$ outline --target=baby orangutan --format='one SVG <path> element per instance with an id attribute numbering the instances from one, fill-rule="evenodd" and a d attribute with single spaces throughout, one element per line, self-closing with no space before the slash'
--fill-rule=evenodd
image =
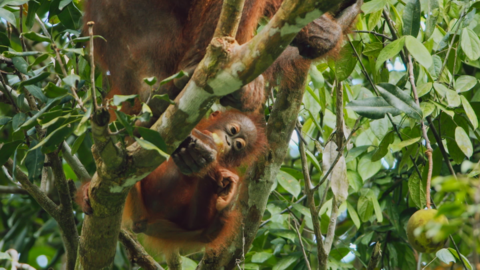
<path id="1" fill-rule="evenodd" d="M 238 111 L 213 112 L 209 118 L 199 123 L 189 136 L 172 155 L 170 159 L 161 165 L 149 175 L 133 187 L 127 198 L 123 220 L 125 225 L 129 226 L 137 233 L 144 233 L 150 245 L 166 253 L 176 249 L 197 248 L 207 245 L 213 247 L 224 244 L 227 239 L 235 229 L 236 214 L 232 207 L 232 202 L 237 194 L 239 184 L 242 179 L 236 169 L 241 166 L 249 166 L 262 152 L 265 147 L 266 141 L 259 115 L 255 116 L 248 116 Z"/>

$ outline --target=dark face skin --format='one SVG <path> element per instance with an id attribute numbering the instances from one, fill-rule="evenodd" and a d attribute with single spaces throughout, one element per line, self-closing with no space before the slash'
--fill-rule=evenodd
<path id="1" fill-rule="evenodd" d="M 250 144 L 254 144 L 257 138 L 257 131 L 253 122 L 248 118 L 242 115 L 237 115 L 233 118 L 226 121 L 217 122 L 208 129 L 211 131 L 218 148 L 217 151 L 223 156 L 229 156 L 234 155 L 236 156 L 246 150 L 247 146 Z"/>

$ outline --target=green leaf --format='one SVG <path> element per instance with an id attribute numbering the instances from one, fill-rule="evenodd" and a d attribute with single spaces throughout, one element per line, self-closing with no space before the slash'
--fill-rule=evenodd
<path id="1" fill-rule="evenodd" d="M 465 264 L 466 266 L 469 270 L 473 270 L 473 269 L 470 263 L 466 257 L 462 254 L 460 254 L 462 258 L 461 258 Z M 448 248 L 448 249 L 451 253 L 452 254 L 458 259 L 461 259 L 458 256 L 458 254 L 456 250 L 452 248 Z"/>
<path id="2" fill-rule="evenodd" d="M 0 0 L 0 7 L 3 6 L 7 5 L 18 6 L 22 5 L 28 2 L 28 0 Z"/>
<path id="3" fill-rule="evenodd" d="M 397 143 L 392 144 L 390 147 L 390 148 L 392 151 L 393 152 L 397 152 L 402 149 L 417 142 L 421 139 L 421 137 L 417 137 L 407 140 L 401 141 Z"/>
<path id="4" fill-rule="evenodd" d="M 25 37 L 31 40 L 41 42 L 46 42 L 50 43 L 52 41 L 49 38 L 36 32 L 30 31 L 31 32 L 26 32 L 22 34 Z"/>
<path id="5" fill-rule="evenodd" d="M 362 193 L 361 191 L 361 195 L 358 200 L 357 205 L 357 212 L 359 215 L 362 222 L 367 222 L 371 217 L 373 213 L 374 209 L 373 203 L 366 193 L 364 189 Z"/>
<path id="6" fill-rule="evenodd" d="M 461 105 L 461 101 L 460 97 L 456 91 L 451 90 L 447 90 L 446 95 L 448 106 L 448 107 L 453 108 L 455 108 Z"/>
<path id="7" fill-rule="evenodd" d="M 472 143 L 468 135 L 465 130 L 461 127 L 457 126 L 455 130 L 455 140 L 458 146 L 465 155 L 469 158 L 472 156 L 473 152 L 473 148 Z"/>
<path id="8" fill-rule="evenodd" d="M 354 100 L 349 102 L 346 106 L 347 108 L 351 109 L 360 115 L 372 119 L 383 119 L 388 112 L 394 116 L 398 115 L 402 112 L 396 108 L 388 103 L 384 98 L 380 97 L 370 97 L 372 98 L 367 98 L 360 100 Z"/>
<path id="9" fill-rule="evenodd" d="M 256 252 L 252 257 L 251 261 L 254 263 L 263 263 L 269 259 L 269 258 L 273 256 L 273 254 L 272 253 L 264 252 Z"/>
<path id="10" fill-rule="evenodd" d="M 120 111 L 115 111 L 115 113 L 117 117 L 117 121 L 118 121 L 123 125 L 130 137 L 134 137 L 133 132 L 133 125 L 130 120 L 128 116 L 124 113 Z"/>
<path id="11" fill-rule="evenodd" d="M 49 72 L 43 72 L 31 78 L 21 82 L 19 87 L 27 85 L 36 84 L 34 83 L 40 82 L 47 78 L 50 74 Z"/>
<path id="12" fill-rule="evenodd" d="M 0 165 L 4 165 L 7 161 L 13 154 L 16 150 L 19 145 L 23 143 L 23 140 L 17 140 L 12 142 L 6 143 L 0 148 L 2 154 L 0 156 Z"/>
<path id="13" fill-rule="evenodd" d="M 354 224 L 357 228 L 358 229 L 360 228 L 361 224 L 360 220 L 356 211 L 355 212 L 355 208 L 347 201 L 347 209 L 348 213 L 350 216 Z"/>
<path id="14" fill-rule="evenodd" d="M 155 76 L 153 77 L 144 78 L 143 81 L 150 86 L 152 86 L 157 82 L 157 78 Z"/>
<path id="15" fill-rule="evenodd" d="M 461 40 L 461 47 L 462 49 L 470 60 L 477 60 L 480 56 L 480 41 L 476 33 L 472 30 L 466 27 L 462 29 Z"/>
<path id="16" fill-rule="evenodd" d="M 384 99 L 391 105 L 402 111 L 407 115 L 412 118 L 418 120 L 422 120 L 423 117 L 421 109 L 416 103 L 411 96 L 396 86 L 391 84 L 385 83 L 380 83 L 378 89 L 379 92 Z"/>
<path id="17" fill-rule="evenodd" d="M 422 102 L 420 105 L 422 112 L 425 118 L 426 117 L 427 117 L 433 113 L 435 109 L 435 105 L 429 102 Z"/>
<path id="18" fill-rule="evenodd" d="M 421 97 L 427 94 L 431 91 L 433 84 L 430 82 L 423 84 L 418 87 L 417 90 L 418 97 Z"/>
<path id="19" fill-rule="evenodd" d="M 70 3 L 63 8 L 60 13 L 56 14 L 61 22 L 66 28 L 71 29 L 77 29 L 81 28 L 82 23 L 81 22 L 82 14 L 80 10 L 72 3 Z"/>
<path id="20" fill-rule="evenodd" d="M 114 95 L 113 100 L 112 102 L 114 106 L 119 107 L 117 108 L 119 111 L 123 102 L 130 102 L 131 106 L 132 104 L 133 106 L 135 98 L 139 95 Z"/>
<path id="21" fill-rule="evenodd" d="M 418 35 L 420 27 L 421 8 L 419 0 L 412 0 L 408 1 L 404 9 L 403 14 L 403 34 L 404 36 L 409 35 L 415 37 Z"/>
<path id="22" fill-rule="evenodd" d="M 286 269 L 300 258 L 300 255 L 289 255 L 291 256 L 284 257 L 277 262 L 273 267 L 272 270 L 284 270 Z"/>
<path id="23" fill-rule="evenodd" d="M 436 252 L 436 257 L 442 261 L 442 262 L 446 264 L 450 264 L 450 262 L 456 262 L 455 256 L 453 256 L 449 249 L 443 248 Z"/>
<path id="24" fill-rule="evenodd" d="M 27 118 L 26 114 L 22 112 L 15 114 L 12 120 L 12 129 L 15 131 L 17 131 L 22 124 L 24 124 Z"/>
<path id="25" fill-rule="evenodd" d="M 383 138 L 377 149 L 373 154 L 371 159 L 373 162 L 378 161 L 384 157 L 388 152 L 389 148 L 388 146 L 394 142 L 395 134 L 392 132 L 390 132 Z"/>
<path id="26" fill-rule="evenodd" d="M 72 0 L 61 0 L 59 4 L 59 10 L 63 10 L 65 6 L 66 6 L 72 2 Z"/>
<path id="27" fill-rule="evenodd" d="M 31 183 L 35 180 L 39 180 L 42 174 L 42 170 L 44 165 L 45 158 L 43 153 L 40 151 L 42 150 L 37 148 L 36 150 L 30 151 L 27 154 L 25 158 L 25 165 L 28 171 L 28 178 Z M 35 147 L 38 143 L 36 140 L 32 140 L 30 146 L 31 148 Z"/>
<path id="28" fill-rule="evenodd" d="M 291 194 L 296 198 L 297 198 L 301 191 L 301 187 L 299 181 L 291 175 L 286 172 L 282 171 L 279 171 L 276 177 L 278 182 L 285 190 Z"/>
<path id="29" fill-rule="evenodd" d="M 62 97 L 60 97 L 49 101 L 46 106 L 43 107 L 43 108 L 27 121 L 20 126 L 20 128 L 28 127 L 36 123 L 36 120 L 46 112 L 50 110 L 50 108 L 54 107 L 55 106 L 60 102 L 61 98 Z"/>
<path id="30" fill-rule="evenodd" d="M 445 97 L 448 90 L 449 90 L 445 85 L 438 83 L 434 82 L 436 83 L 433 84 L 434 88 L 440 96 Z"/>
<path id="31" fill-rule="evenodd" d="M 383 223 L 383 215 L 382 210 L 376 197 L 373 192 L 370 192 L 371 196 L 370 198 L 373 204 L 374 209 L 377 221 L 381 223 L 382 221 Z"/>
<path id="32" fill-rule="evenodd" d="M 372 162 L 371 158 L 372 154 L 365 154 L 360 160 L 358 164 L 358 171 L 364 182 L 373 176 L 383 167 L 380 161 L 378 161 Z"/>
<path id="33" fill-rule="evenodd" d="M 340 58 L 335 61 L 335 75 L 338 81 L 342 81 L 348 78 L 353 71 L 358 61 L 356 57 L 354 57 L 354 51 L 351 45 L 347 42 L 342 48 L 340 52 Z M 352 43 L 355 48 L 360 48 L 356 50 L 358 51 L 361 47 L 359 41 L 353 41 Z"/>
<path id="34" fill-rule="evenodd" d="M 160 149 L 161 150 L 166 152 L 167 150 L 167 146 L 164 140 L 157 131 L 142 127 L 137 128 L 140 134 L 143 138 L 144 139 L 150 142 Z"/>
<path id="35" fill-rule="evenodd" d="M 383 48 L 383 43 L 379 42 L 373 42 L 371 43 L 367 43 L 366 42 L 365 47 L 362 53 L 366 56 L 375 57 L 377 57 Z"/>
<path id="36" fill-rule="evenodd" d="M 24 74 L 29 75 L 28 72 L 28 65 L 26 61 L 21 57 L 14 57 L 13 56 L 12 61 L 14 65 L 17 70 Z"/>
<path id="37" fill-rule="evenodd" d="M 143 148 L 147 150 L 153 150 L 157 152 L 158 154 L 166 159 L 170 158 L 169 157 L 169 155 L 161 150 L 152 143 L 147 141 L 140 138 L 135 137 L 136 142 Z"/>
<path id="38" fill-rule="evenodd" d="M 19 57 L 33 56 L 39 54 L 41 54 L 41 52 L 35 51 L 17 52 L 15 51 L 6 51 L 2 53 L 4 54 L 3 55 L 8 58 Z"/>
<path id="39" fill-rule="evenodd" d="M 0 17 L 5 19 L 6 21 L 15 26 L 16 25 L 16 20 L 15 15 L 11 12 L 3 8 L 0 8 Z"/>
<path id="40" fill-rule="evenodd" d="M 50 81 L 44 89 L 45 95 L 49 98 L 56 98 L 65 96 L 68 92 L 68 90 L 57 86 L 51 82 Z"/>
<path id="41" fill-rule="evenodd" d="M 176 103 L 172 100 L 171 101 L 168 94 L 162 94 L 160 95 L 153 95 L 152 99 L 153 98 L 158 98 L 158 99 L 166 101 L 173 105 Z"/>
<path id="42" fill-rule="evenodd" d="M 408 181 L 408 186 L 410 194 L 410 198 L 419 209 L 423 209 L 426 204 L 426 196 L 425 189 L 420 178 L 419 177 L 417 173 L 412 173 Z"/>
<path id="43" fill-rule="evenodd" d="M 467 116 L 471 123 L 473 127 L 473 130 L 476 130 L 478 127 L 478 121 L 477 116 L 471 105 L 466 98 L 462 95 L 460 96 L 462 103 L 463 107 Z"/>
<path id="44" fill-rule="evenodd" d="M 85 37 L 79 37 L 72 40 L 75 43 L 88 42 L 90 38 L 91 37 L 87 36 Z M 100 38 L 104 40 L 106 42 L 107 40 L 103 37 L 99 35 L 93 35 L 93 38 Z"/>
<path id="45" fill-rule="evenodd" d="M 75 155 L 80 147 L 86 136 L 87 132 L 84 132 L 76 139 L 71 148 L 71 155 Z"/>
<path id="46" fill-rule="evenodd" d="M 57 149 L 59 144 L 63 142 L 63 140 L 71 134 L 73 130 L 73 126 L 72 123 L 76 121 L 78 120 L 76 120 L 72 122 L 70 122 L 61 126 L 52 132 L 35 146 L 29 150 L 32 151 L 38 148 L 42 147 L 42 152 L 44 153 L 48 153 L 53 151 Z"/>
<path id="47" fill-rule="evenodd" d="M 165 79 L 160 82 L 160 85 L 163 85 L 169 82 L 174 80 L 175 79 L 181 78 L 185 76 L 189 76 L 189 74 L 183 71 L 181 71 Z"/>
<path id="48" fill-rule="evenodd" d="M 415 38 L 411 36 L 405 36 L 405 45 L 407 48 L 409 52 L 413 57 L 416 60 L 423 66 L 428 69 L 432 64 L 433 60 L 430 54 L 423 44 L 420 42 Z"/>
<path id="49" fill-rule="evenodd" d="M 79 55 L 84 56 L 84 52 L 83 48 L 63 48 L 62 51 L 65 52 L 69 52 L 74 53 Z"/>
<path id="50" fill-rule="evenodd" d="M 315 65 L 311 65 L 310 70 L 309 68 L 309 73 L 312 80 L 313 84 L 315 88 L 320 89 L 324 86 L 325 80 L 322 73 L 321 73 Z"/>
<path id="51" fill-rule="evenodd" d="M 62 81 L 66 83 L 67 85 L 71 87 L 75 87 L 77 82 L 79 82 L 81 78 L 77 75 L 75 74 L 71 74 L 62 79 Z"/>
<path id="52" fill-rule="evenodd" d="M 468 91 L 474 87 L 477 83 L 477 79 L 475 77 L 466 75 L 461 75 L 456 81 L 455 86 L 455 90 L 458 92 L 463 92 Z"/>
<path id="53" fill-rule="evenodd" d="M 376 63 L 375 70 L 379 70 L 385 61 L 397 55 L 402 49 L 405 43 L 405 39 L 406 38 L 402 37 L 384 47 L 380 53 L 377 59 Z"/>
<path id="54" fill-rule="evenodd" d="M 363 13 L 367 14 L 375 12 L 382 10 L 388 3 L 388 1 L 386 0 L 372 0 L 372 1 L 364 3 L 361 8 L 363 12 Z"/>

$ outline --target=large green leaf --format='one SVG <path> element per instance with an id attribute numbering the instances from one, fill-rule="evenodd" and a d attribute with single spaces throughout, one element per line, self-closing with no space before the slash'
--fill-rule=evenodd
<path id="1" fill-rule="evenodd" d="M 410 54 L 423 66 L 428 69 L 432 64 L 433 62 L 431 55 L 422 43 L 412 36 L 405 36 L 405 45 L 407 48 Z"/>
<path id="2" fill-rule="evenodd" d="M 458 92 L 463 92 L 468 91 L 474 87 L 477 83 L 477 79 L 475 77 L 466 75 L 462 75 L 456 80 L 455 85 L 455 90 Z"/>
<path id="3" fill-rule="evenodd" d="M 15 151 L 20 144 L 24 142 L 21 140 L 17 140 L 12 142 L 6 143 L 1 147 L 0 164 L 1 165 L 5 164 L 7 161 Z"/>
<path id="4" fill-rule="evenodd" d="M 379 119 L 384 118 L 387 113 L 389 113 L 395 116 L 400 114 L 402 112 L 387 102 L 381 97 L 371 97 L 373 98 L 368 98 L 360 100 L 354 100 L 350 102 L 345 106 L 350 109 L 351 109 L 360 115 L 372 119 Z"/>
<path id="5" fill-rule="evenodd" d="M 476 33 L 472 30 L 466 27 L 462 29 L 461 40 L 461 47 L 462 49 L 470 60 L 477 60 L 480 56 L 480 41 Z"/>
<path id="6" fill-rule="evenodd" d="M 460 96 L 462 103 L 462 104 L 466 114 L 472 125 L 474 130 L 476 130 L 478 127 L 478 121 L 477 116 L 474 110 L 471 105 L 466 98 L 462 95 Z"/>
<path id="7" fill-rule="evenodd" d="M 458 146 L 465 155 L 469 158 L 472 156 L 473 152 L 473 146 L 471 141 L 468 135 L 464 129 L 462 127 L 458 126 L 455 130 L 455 140 Z"/>
<path id="8" fill-rule="evenodd" d="M 412 173 L 408 181 L 408 186 L 410 194 L 410 197 L 415 204 L 419 209 L 423 209 L 426 204 L 426 197 L 425 189 L 420 178 L 419 177 L 417 173 Z"/>
<path id="9" fill-rule="evenodd" d="M 301 187 L 299 181 L 291 175 L 286 172 L 282 171 L 279 171 L 276 178 L 278 182 L 284 189 L 295 197 L 298 197 L 301 191 Z"/>
<path id="10" fill-rule="evenodd" d="M 420 27 L 421 8 L 419 0 L 410 0 L 405 7 L 403 13 L 403 35 L 410 35 L 414 37 L 418 35 Z"/>
<path id="11" fill-rule="evenodd" d="M 391 105 L 402 111 L 407 115 L 417 120 L 422 120 L 423 116 L 421 109 L 416 103 L 412 97 L 408 94 L 396 86 L 388 83 L 380 83 L 378 89 L 379 92 L 386 101 Z"/>
<path id="12" fill-rule="evenodd" d="M 402 49 L 405 43 L 405 38 L 402 37 L 384 47 L 380 53 L 377 59 L 376 63 L 375 70 L 378 70 L 385 61 L 397 55 Z"/>

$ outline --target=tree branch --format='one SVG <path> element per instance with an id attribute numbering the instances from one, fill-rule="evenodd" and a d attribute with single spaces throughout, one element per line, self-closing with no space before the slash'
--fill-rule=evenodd
<path id="1" fill-rule="evenodd" d="M 30 194 L 24 189 L 19 187 L 11 186 L 0 186 L 0 194 Z"/>
<path id="2" fill-rule="evenodd" d="M 119 239 L 126 249 L 128 253 L 130 262 L 133 264 L 136 264 L 146 270 L 163 270 L 163 268 L 147 253 L 143 247 L 137 240 L 136 236 L 128 230 L 122 229 L 121 230 L 119 235 Z"/>
<path id="3" fill-rule="evenodd" d="M 64 141 L 62 144 L 62 150 L 63 156 L 65 160 L 70 166 L 80 181 L 83 182 L 87 181 L 91 179 L 91 177 L 83 165 L 77 157 L 71 154 L 71 149 L 68 144 Z"/>
<path id="4" fill-rule="evenodd" d="M 59 216 L 56 220 L 58 222 L 67 257 L 67 269 L 74 269 L 76 260 L 78 244 L 78 238 L 79 238 L 73 213 L 73 207 L 70 189 L 63 170 L 62 161 L 56 152 L 47 154 L 49 161 L 52 165 L 52 169 L 54 177 L 55 186 L 57 190 L 60 199 Z"/>
<path id="5" fill-rule="evenodd" d="M 10 158 L 5 165 L 5 166 L 11 174 L 14 171 L 15 171 L 15 178 L 20 182 L 22 186 L 37 202 L 41 207 L 55 219 L 59 217 L 59 210 L 56 204 L 48 198 L 48 196 L 44 193 L 35 185 L 28 180 L 28 176 L 18 167 L 14 170 L 13 167 L 13 162 Z"/>

